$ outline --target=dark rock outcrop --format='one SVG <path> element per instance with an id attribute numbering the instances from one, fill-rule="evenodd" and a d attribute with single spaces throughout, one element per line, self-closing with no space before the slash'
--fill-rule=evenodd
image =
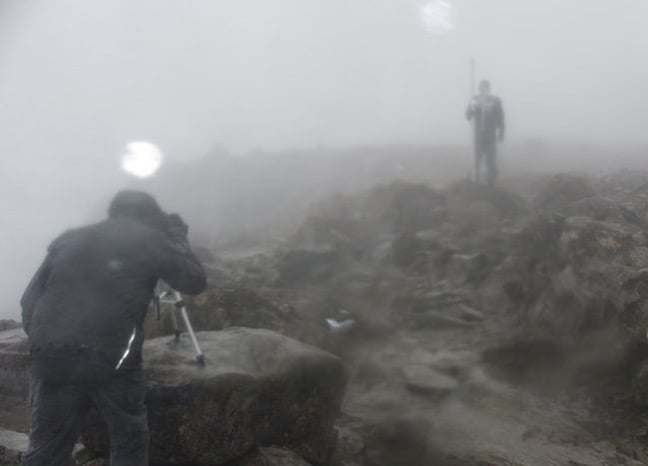
<path id="1" fill-rule="evenodd" d="M 642 231 L 624 224 L 597 221 L 587 217 L 571 217 L 566 219 L 554 219 L 546 218 L 530 223 L 513 244 L 510 253 L 500 267 L 499 273 L 505 272 L 511 277 L 502 287 L 510 299 L 511 307 L 528 326 L 554 336 L 570 338 L 606 328 L 613 327 L 632 336 L 644 330 L 648 316 L 648 273 L 642 272 L 648 265 L 647 241 Z"/>

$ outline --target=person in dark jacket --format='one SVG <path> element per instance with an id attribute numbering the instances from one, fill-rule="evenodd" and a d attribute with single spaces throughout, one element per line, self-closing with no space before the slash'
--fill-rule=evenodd
<path id="1" fill-rule="evenodd" d="M 497 166 L 496 162 L 497 142 L 502 142 L 505 134 L 505 123 L 503 107 L 500 98 L 490 94 L 490 81 L 482 80 L 479 85 L 480 94 L 472 99 L 466 111 L 466 118 L 473 121 L 475 160 L 475 181 L 480 183 L 480 173 L 482 162 L 486 164 L 486 183 L 491 186 L 495 184 L 497 176 Z"/>
<path id="2" fill-rule="evenodd" d="M 147 412 L 144 404 L 145 384 L 142 367 L 143 322 L 157 282 L 163 280 L 182 293 L 199 294 L 206 288 L 206 278 L 203 268 L 191 250 L 186 236 L 188 229 L 178 214 L 166 215 L 150 195 L 135 190 L 117 193 L 110 206 L 107 219 L 99 223 L 67 231 L 51 243 L 44 261 L 29 284 L 21 299 L 23 326 L 29 338 L 30 360 L 30 419 L 29 448 L 23 459 L 23 466 L 50 466 L 69 465 L 84 414 L 92 402 L 107 422 L 110 439 L 110 465 L 115 466 L 148 466 L 148 442 Z"/>

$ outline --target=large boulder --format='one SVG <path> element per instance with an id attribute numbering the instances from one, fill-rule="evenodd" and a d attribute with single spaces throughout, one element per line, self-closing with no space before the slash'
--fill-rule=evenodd
<path id="1" fill-rule="evenodd" d="M 312 464 L 326 464 L 333 449 L 336 436 L 332 426 L 339 411 L 346 381 L 345 371 L 339 359 L 328 353 L 268 330 L 234 328 L 218 332 L 197 332 L 197 338 L 206 357 L 204 368 L 197 365 L 193 348 L 187 337 L 176 341 L 168 337 L 155 338 L 145 344 L 145 369 L 150 385 L 147 400 L 151 436 L 151 460 L 153 464 L 194 464 L 217 465 L 239 458 L 261 446 L 275 446 L 290 449 Z M 84 445 L 98 453 L 107 452 L 107 439 L 102 422 L 95 416 L 84 431 Z"/>

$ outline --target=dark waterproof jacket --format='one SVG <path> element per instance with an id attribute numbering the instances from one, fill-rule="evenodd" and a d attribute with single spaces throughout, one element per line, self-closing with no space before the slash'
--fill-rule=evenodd
<path id="1" fill-rule="evenodd" d="M 478 140 L 495 141 L 498 130 L 503 133 L 505 129 L 505 120 L 503 108 L 501 101 L 498 97 L 491 95 L 479 96 L 474 97 L 466 111 L 466 118 L 473 121 L 475 138 Z"/>
<path id="2" fill-rule="evenodd" d="M 29 338 L 32 359 L 55 357 L 87 359 L 97 358 L 106 366 L 114 368 L 122 357 L 135 329 L 135 335 L 128 357 L 123 363 L 124 368 L 140 367 L 143 338 L 142 324 L 157 282 L 160 278 L 181 293 L 198 294 L 206 287 L 205 272 L 184 237 L 175 238 L 136 219 L 127 217 L 115 217 L 96 224 L 65 232 L 49 246 L 47 257 L 29 284 L 21 300 L 23 324 Z"/>

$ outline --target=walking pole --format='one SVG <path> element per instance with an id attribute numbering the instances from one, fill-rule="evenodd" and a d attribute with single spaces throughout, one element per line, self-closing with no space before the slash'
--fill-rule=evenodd
<path id="1" fill-rule="evenodd" d="M 470 83 L 469 95 L 471 99 L 474 97 L 475 93 L 475 61 L 474 57 L 470 57 Z"/>
<path id="2" fill-rule="evenodd" d="M 475 97 L 475 73 L 476 65 L 475 58 L 471 56 L 470 59 L 470 68 L 469 97 L 470 105 L 473 105 L 473 101 Z M 474 146 L 472 155 L 475 161 L 475 183 L 479 183 L 479 160 L 475 153 L 476 149 Z M 475 124 L 475 120 L 473 116 L 471 123 L 473 127 L 473 135 L 476 129 Z M 472 145 L 476 144 L 475 140 Z"/>

